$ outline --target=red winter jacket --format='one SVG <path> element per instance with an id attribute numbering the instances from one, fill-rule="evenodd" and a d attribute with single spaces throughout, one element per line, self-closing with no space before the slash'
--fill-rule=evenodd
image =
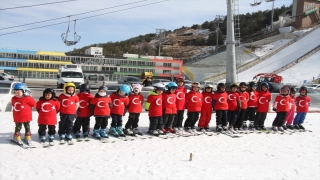
<path id="1" fill-rule="evenodd" d="M 241 109 L 247 109 L 248 105 L 249 97 L 249 93 L 245 91 L 243 92 L 239 91 L 238 94 L 239 94 L 239 98 L 241 102 Z"/>
<path id="2" fill-rule="evenodd" d="M 184 110 L 185 108 L 185 97 L 187 92 L 187 88 L 186 90 L 185 86 L 178 86 L 177 90 L 175 91 L 176 97 L 176 106 L 177 110 Z"/>
<path id="3" fill-rule="evenodd" d="M 212 112 L 212 99 L 213 95 L 210 91 L 209 93 L 207 92 L 202 92 L 202 96 L 203 98 L 201 112 L 207 112 L 211 114 Z"/>
<path id="4" fill-rule="evenodd" d="M 228 110 L 232 111 L 236 111 L 238 108 L 238 101 L 240 101 L 238 92 L 236 90 L 235 92 L 229 91 L 230 92 L 226 92 L 228 93 L 228 97 L 227 101 L 228 105 Z"/>
<path id="5" fill-rule="evenodd" d="M 163 116 L 162 115 L 162 95 L 158 95 L 156 92 L 152 91 L 150 92 L 145 105 L 145 109 L 149 111 L 148 113 L 149 117 Z"/>
<path id="6" fill-rule="evenodd" d="M 117 92 L 113 92 L 110 96 L 110 97 L 112 101 L 112 105 L 111 112 L 113 114 L 121 115 L 121 117 L 124 113 L 125 109 L 126 105 L 127 107 L 129 103 L 129 98 L 127 97 L 122 97 L 117 94 Z"/>
<path id="7" fill-rule="evenodd" d="M 172 94 L 168 92 L 164 92 L 162 95 L 162 106 L 164 114 L 177 114 L 176 101 L 176 94 Z"/>
<path id="8" fill-rule="evenodd" d="M 310 97 L 308 96 L 302 96 L 300 95 L 295 98 L 295 103 L 297 107 L 296 110 L 296 112 L 308 112 L 311 101 Z"/>
<path id="9" fill-rule="evenodd" d="M 142 111 L 142 107 L 144 100 L 144 98 L 142 94 L 141 93 L 137 94 L 131 93 L 128 98 L 129 98 L 129 103 L 128 112 L 131 113 L 141 113 Z"/>
<path id="10" fill-rule="evenodd" d="M 190 91 L 186 94 L 186 108 L 188 111 L 189 112 L 200 112 L 202 107 L 202 95 L 199 91 L 197 92 L 196 92 L 192 90 Z"/>
<path id="11" fill-rule="evenodd" d="M 11 100 L 11 102 L 13 109 L 13 118 L 14 122 L 18 123 L 29 122 L 32 120 L 32 107 L 35 107 L 36 105 L 36 101 L 30 96 L 25 96 L 20 98 L 15 96 L 13 96 Z"/>
<path id="12" fill-rule="evenodd" d="M 277 109 L 276 110 L 276 112 L 288 112 L 290 110 L 291 104 L 291 98 L 288 94 L 288 96 L 286 96 L 279 94 L 275 99 L 273 104 L 273 108 Z"/>
<path id="13" fill-rule="evenodd" d="M 83 92 L 78 93 L 77 95 L 79 98 L 79 106 L 78 110 L 81 112 L 78 114 L 78 117 L 89 117 L 91 114 L 89 105 L 91 100 L 93 97 L 91 93 Z"/>
<path id="14" fill-rule="evenodd" d="M 77 108 L 78 108 L 79 100 L 78 96 L 76 95 L 72 96 L 62 93 L 59 97 L 59 101 L 61 102 L 60 113 L 65 114 L 76 114 Z"/>
<path id="15" fill-rule="evenodd" d="M 57 99 L 53 99 L 47 100 L 46 99 L 42 97 L 37 103 L 36 108 L 39 114 L 38 119 L 38 124 L 47 125 L 56 125 L 57 123 L 57 113 L 59 112 L 60 108 L 60 103 Z"/>
<path id="16" fill-rule="evenodd" d="M 248 106 L 249 107 L 257 107 L 258 105 L 259 93 L 256 91 L 247 91 L 249 95 Z"/>
<path id="17" fill-rule="evenodd" d="M 259 95 L 257 110 L 257 112 L 264 112 L 264 113 L 268 112 L 269 106 L 269 104 L 271 100 L 271 95 L 269 91 L 265 91 L 262 90 L 258 91 Z"/>
<path id="18" fill-rule="evenodd" d="M 214 110 L 228 110 L 228 104 L 227 102 L 228 96 L 227 92 L 215 92 L 213 95 L 213 100 L 215 101 Z"/>
<path id="19" fill-rule="evenodd" d="M 112 102 L 110 97 L 106 96 L 102 97 L 97 95 L 95 97 L 91 99 L 90 104 L 94 106 L 93 115 L 96 116 L 110 116 L 110 106 L 111 102 Z"/>

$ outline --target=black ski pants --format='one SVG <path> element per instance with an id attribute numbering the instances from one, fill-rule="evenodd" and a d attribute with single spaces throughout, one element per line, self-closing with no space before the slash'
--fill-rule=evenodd
<path id="1" fill-rule="evenodd" d="M 64 134 L 71 134 L 71 133 L 73 129 L 73 122 L 75 118 L 75 115 L 73 114 L 62 114 L 60 113 L 59 129 L 58 132 L 59 135 Z"/>
<path id="2" fill-rule="evenodd" d="M 272 124 L 272 126 L 275 126 L 280 127 L 284 125 L 284 120 L 285 120 L 288 113 L 289 112 L 277 112 L 277 114 Z"/>
<path id="3" fill-rule="evenodd" d="M 254 122 L 254 126 L 264 126 L 264 123 L 266 119 L 267 115 L 267 113 L 263 112 L 257 112 L 255 118 Z"/>
<path id="4" fill-rule="evenodd" d="M 216 110 L 216 123 L 217 127 L 218 125 L 227 126 L 227 110 Z"/>
<path id="5" fill-rule="evenodd" d="M 80 117 L 78 116 L 75 121 L 73 128 L 73 132 L 76 133 L 80 133 L 80 130 L 82 126 L 82 132 L 85 133 L 89 133 L 90 131 L 90 116 L 88 117 Z"/>
<path id="6" fill-rule="evenodd" d="M 173 127 L 182 127 L 182 123 L 184 118 L 184 110 L 177 110 L 177 114 L 175 116 L 173 124 Z"/>
<path id="7" fill-rule="evenodd" d="M 127 123 L 125 125 L 125 129 L 134 129 L 138 127 L 139 120 L 140 114 L 141 113 L 129 113 L 129 115 Z"/>
<path id="8" fill-rule="evenodd" d="M 46 134 L 46 130 L 48 126 L 48 135 L 55 135 L 56 131 L 55 127 L 56 129 L 56 126 L 54 125 L 48 125 L 40 124 L 38 125 L 39 127 L 38 132 L 39 136 L 45 136 Z"/>
<path id="9" fill-rule="evenodd" d="M 121 127 L 122 125 L 122 118 L 123 116 L 122 115 L 112 114 L 111 113 L 112 122 L 111 123 L 111 127 Z"/>
<path id="10" fill-rule="evenodd" d="M 172 128 L 173 123 L 175 115 L 176 114 L 163 114 L 163 127 L 161 128 Z"/>
<path id="11" fill-rule="evenodd" d="M 163 120 L 162 116 L 152 116 L 154 117 L 149 117 L 150 124 L 149 125 L 149 131 L 160 129 L 160 131 L 163 125 Z"/>
<path id="12" fill-rule="evenodd" d="M 184 127 L 187 128 L 195 129 L 195 125 L 199 118 L 200 112 L 188 112 L 187 115 L 188 116 L 184 124 Z"/>
<path id="13" fill-rule="evenodd" d="M 100 130 L 98 129 L 102 128 L 100 129 L 106 129 L 106 128 L 108 124 L 108 120 L 109 116 L 96 116 L 95 119 L 96 123 L 95 121 L 94 129 Z"/>
<path id="14" fill-rule="evenodd" d="M 239 128 L 243 126 L 242 125 L 244 121 L 245 116 L 247 109 L 241 109 L 241 110 L 238 114 L 238 115 L 237 119 L 235 123 L 235 127 Z"/>
<path id="15" fill-rule="evenodd" d="M 232 126 L 233 126 L 237 118 L 238 112 L 237 110 L 233 111 L 228 110 L 227 112 L 227 116 L 230 128 Z"/>
<path id="16" fill-rule="evenodd" d="M 254 123 L 254 122 L 256 118 L 255 119 L 256 111 L 256 107 L 248 107 L 245 115 L 244 121 L 246 122 L 248 120 L 251 122 L 249 123 Z"/>

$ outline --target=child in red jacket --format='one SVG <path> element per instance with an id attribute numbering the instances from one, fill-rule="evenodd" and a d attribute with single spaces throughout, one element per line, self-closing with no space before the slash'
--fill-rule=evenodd
<path id="1" fill-rule="evenodd" d="M 294 129 L 292 123 L 293 123 L 295 108 L 296 108 L 295 103 L 295 94 L 296 92 L 294 88 L 290 88 L 291 105 L 290 109 L 288 113 L 284 122 L 284 127 L 283 125 L 284 130 L 289 129 L 293 130 Z"/>
<path id="2" fill-rule="evenodd" d="M 254 122 L 254 125 L 250 124 L 249 128 L 253 131 L 255 130 L 259 130 L 263 129 L 264 130 L 266 129 L 264 125 L 265 120 L 269 109 L 269 104 L 271 100 L 271 93 L 268 91 L 269 87 L 268 83 L 267 82 L 263 82 L 261 85 L 261 90 L 258 91 L 259 95 L 257 96 L 259 97 L 258 100 L 257 111 Z"/>
<path id="3" fill-rule="evenodd" d="M 202 103 L 201 113 L 200 118 L 198 124 L 199 131 L 203 132 L 208 131 L 210 131 L 209 127 L 210 119 L 211 121 L 212 111 L 212 102 L 213 90 L 213 86 L 210 84 L 206 84 L 203 89 L 204 89 L 202 93 L 203 100 Z"/>
<path id="4" fill-rule="evenodd" d="M 168 132 L 172 133 L 176 133 L 177 132 L 172 129 L 172 123 L 173 125 L 174 118 L 177 113 L 176 102 L 176 96 L 175 92 L 177 88 L 178 85 L 174 82 L 169 82 L 166 87 L 167 87 L 167 91 L 165 91 L 162 95 L 162 99 L 163 117 L 163 125 L 162 130 L 164 133 Z"/>
<path id="5" fill-rule="evenodd" d="M 259 94 L 256 89 L 257 89 L 257 83 L 253 81 L 249 83 L 248 89 L 247 91 L 249 95 L 249 99 L 247 105 L 248 105 L 247 109 L 242 126 L 242 129 L 239 130 L 247 130 L 248 128 L 247 124 L 247 120 L 249 120 L 249 125 L 250 127 L 254 127 L 254 123 L 257 109 L 258 104 Z M 265 127 L 259 127 L 262 129 L 266 130 Z"/>
<path id="6" fill-rule="evenodd" d="M 217 90 L 213 95 L 212 104 L 214 109 L 216 113 L 216 131 L 219 132 L 223 131 L 227 131 L 227 118 L 228 102 L 227 104 L 228 95 L 226 91 L 226 87 L 224 83 L 219 83 L 217 86 Z"/>
<path id="7" fill-rule="evenodd" d="M 232 83 L 230 86 L 230 91 L 226 92 L 228 93 L 228 97 L 227 101 L 228 105 L 228 110 L 227 114 L 229 125 L 228 129 L 233 133 L 237 133 L 236 132 L 234 129 L 234 124 L 237 118 L 238 113 L 241 111 L 241 104 L 238 92 L 238 87 L 239 87 L 237 83 Z"/>
<path id="8" fill-rule="evenodd" d="M 163 115 L 162 108 L 162 93 L 165 89 L 165 87 L 163 84 L 159 83 L 156 83 L 153 85 L 155 89 L 149 93 L 148 99 L 147 100 L 145 104 L 145 110 L 148 111 L 149 119 L 150 123 L 149 125 L 149 129 L 148 133 L 156 136 L 161 135 L 165 134 L 164 133 L 161 129 L 163 124 L 163 120 L 162 115 Z"/>
<path id="9" fill-rule="evenodd" d="M 90 111 L 95 117 L 95 123 L 93 131 L 93 136 L 98 139 L 104 138 L 108 138 L 108 136 L 106 132 L 106 128 L 108 124 L 108 119 L 110 116 L 110 109 L 111 99 L 112 98 L 108 97 L 107 92 L 108 88 L 105 86 L 100 86 L 98 92 L 95 96 L 95 97 L 91 99 L 90 104 Z"/>
<path id="10" fill-rule="evenodd" d="M 30 121 L 32 121 L 32 107 L 36 107 L 36 103 L 35 101 L 32 97 L 25 94 L 27 87 L 25 84 L 21 83 L 17 83 L 14 87 L 14 95 L 11 100 L 11 104 L 13 108 L 13 119 L 15 123 L 15 132 L 12 140 L 17 143 L 19 144 L 23 144 L 21 140 L 21 136 L 20 132 L 22 128 L 22 125 L 24 125 L 25 131 L 25 140 L 29 143 L 31 143 Z"/>
<path id="11" fill-rule="evenodd" d="M 75 118 L 77 112 L 76 112 L 79 106 L 79 99 L 77 95 L 75 94 L 76 88 L 75 83 L 71 83 L 67 82 L 69 83 L 65 83 L 63 88 L 64 92 L 65 93 L 60 94 L 59 99 L 61 103 L 60 110 L 60 117 L 58 134 L 59 134 L 61 141 L 61 143 L 64 143 L 64 139 L 66 139 L 68 143 L 72 143 L 72 135 L 71 135 L 73 128 L 73 122 Z"/>
<path id="12" fill-rule="evenodd" d="M 273 131 L 284 131 L 283 127 L 284 121 L 291 106 L 290 87 L 286 85 L 287 86 L 283 86 L 280 90 L 280 94 L 275 98 L 273 105 L 273 111 L 276 111 L 277 113 L 277 114 L 272 124 L 272 127 Z"/>
<path id="13" fill-rule="evenodd" d="M 188 92 L 186 96 L 186 109 L 188 110 L 187 115 L 188 116 L 184 124 L 185 131 L 192 133 L 196 132 L 195 125 L 199 118 L 199 115 L 201 111 L 202 103 L 202 95 L 199 90 L 200 90 L 200 83 L 196 82 L 193 82 L 191 87 L 192 87 L 191 91 Z"/>
<path id="14" fill-rule="evenodd" d="M 176 97 L 176 101 L 177 113 L 175 116 L 173 124 L 173 128 L 175 132 L 179 132 L 178 131 L 182 132 L 183 130 L 182 125 L 184 117 L 185 103 L 185 96 L 187 92 L 187 90 L 184 85 L 184 78 L 183 76 L 180 76 L 176 77 L 176 82 L 178 86 L 176 92 L 175 90 Z"/>
<path id="15" fill-rule="evenodd" d="M 139 134 L 137 135 L 142 135 L 142 133 L 138 130 L 138 126 L 140 114 L 142 111 L 142 107 L 144 100 L 144 98 L 142 94 L 141 93 L 142 85 L 138 84 L 132 84 L 133 92 L 129 94 L 129 102 L 128 109 L 129 115 L 127 123 L 125 125 L 124 133 L 128 135 L 134 135 Z"/>
<path id="16" fill-rule="evenodd" d="M 241 82 L 239 85 L 239 91 L 238 91 L 240 102 L 241 100 L 241 109 L 238 114 L 237 120 L 236 120 L 234 129 L 237 131 L 243 131 L 243 128 L 242 128 L 244 120 L 248 105 L 249 97 L 249 93 L 247 91 L 247 83 L 245 82 Z"/>
<path id="17" fill-rule="evenodd" d="M 295 98 L 295 103 L 297 107 L 296 110 L 297 113 L 294 119 L 293 126 L 294 124 L 294 129 L 300 130 L 298 129 L 300 129 L 304 131 L 305 129 L 303 125 L 305 118 L 309 109 L 309 107 L 311 104 L 311 100 L 309 96 L 307 94 L 307 88 L 304 86 L 302 86 L 299 91 L 300 95 Z"/>
<path id="18" fill-rule="evenodd" d="M 36 108 L 39 114 L 38 119 L 39 128 L 38 131 L 39 136 L 42 143 L 45 143 L 46 139 L 46 130 L 48 127 L 49 143 L 50 145 L 54 145 L 53 141 L 56 132 L 57 116 L 58 111 L 59 112 L 60 108 L 60 104 L 56 96 L 54 89 L 48 88 L 46 88 L 43 92 L 43 96 L 41 97 L 37 103 Z"/>
<path id="19" fill-rule="evenodd" d="M 93 97 L 91 93 L 90 92 L 90 88 L 88 84 L 82 84 L 80 87 L 80 91 L 77 95 L 79 98 L 79 107 L 77 111 L 77 115 L 78 114 L 73 127 L 73 131 L 75 135 L 76 139 L 80 140 L 80 130 L 82 126 L 82 130 L 83 136 L 85 139 L 85 140 L 89 140 L 88 137 L 90 130 L 90 116 L 92 115 L 90 111 L 90 105 L 89 107 L 90 102 Z"/>
<path id="20" fill-rule="evenodd" d="M 127 110 L 128 104 L 129 104 L 129 100 L 128 96 L 131 91 L 131 87 L 127 85 L 122 85 L 118 90 L 110 95 L 111 101 L 112 101 L 111 114 L 112 121 L 110 131 L 109 133 L 114 136 L 117 137 L 121 136 L 124 137 L 125 137 L 125 135 L 122 129 L 122 118 Z"/>

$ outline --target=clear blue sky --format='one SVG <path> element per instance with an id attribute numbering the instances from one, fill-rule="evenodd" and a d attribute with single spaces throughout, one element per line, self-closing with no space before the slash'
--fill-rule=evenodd
<path id="1" fill-rule="evenodd" d="M 227 9 L 226 0 L 169 0 L 165 1 L 161 0 L 79 0 L 62 3 L 32 7 L 7 10 L 0 10 L 0 29 L 34 22 L 43 21 L 56 18 L 66 17 L 62 19 L 20 27 L 0 30 L 0 48 L 32 49 L 36 50 L 59 51 L 64 52 L 91 44 L 121 41 L 137 36 L 155 32 L 159 28 L 169 30 L 173 30 L 185 26 L 191 26 L 194 24 L 201 24 L 206 21 L 210 21 L 214 19 L 216 15 L 227 15 Z M 74 46 L 66 46 L 61 39 L 61 34 L 67 30 L 67 23 L 57 25 L 23 32 L 6 35 L 1 35 L 2 34 L 64 22 L 68 21 L 67 16 L 114 6 L 120 6 L 118 7 L 92 13 L 71 17 L 72 20 L 109 12 L 109 14 L 77 21 L 76 31 L 81 37 L 81 41 Z M 0 9 L 14 7 L 62 1 L 65 0 L 1 0 Z M 240 14 L 250 13 L 258 11 L 271 10 L 272 3 L 263 2 L 260 6 L 252 7 L 249 5 L 255 0 L 239 0 L 240 4 Z M 274 7 L 289 6 L 292 2 L 292 0 L 277 0 Z M 161 2 L 161 3 L 135 8 L 134 7 L 148 4 L 156 2 Z M 71 28 L 71 41 L 73 33 L 73 22 Z M 133 3 L 128 6 L 123 4 Z M 129 8 L 129 10 L 120 10 Z"/>

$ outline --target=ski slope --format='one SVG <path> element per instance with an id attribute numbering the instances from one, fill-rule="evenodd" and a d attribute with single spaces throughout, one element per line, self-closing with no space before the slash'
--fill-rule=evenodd
<path id="1" fill-rule="evenodd" d="M 309 34 L 292 44 L 282 50 L 276 54 L 267 59 L 260 63 L 238 74 L 238 81 L 251 81 L 254 76 L 255 75 L 259 73 L 269 73 L 274 71 L 294 61 L 310 51 L 319 45 L 320 45 L 320 27 Z M 316 72 L 312 72 L 313 74 L 317 76 L 320 72 L 319 68 Z M 309 71 L 308 69 L 304 69 L 303 71 Z M 320 64 L 319 61 L 314 63 L 319 64 Z M 319 55 L 318 58 L 319 60 Z M 286 78 L 288 77 L 283 77 Z"/>
<path id="2" fill-rule="evenodd" d="M 36 180 L 62 180 L 67 179 L 88 180 L 95 179 L 126 180 L 194 180 L 201 179 L 205 180 L 262 179 L 272 180 L 285 179 L 295 180 L 302 179 L 320 179 L 319 167 L 320 163 L 320 113 L 308 113 L 304 125 L 314 132 L 303 132 L 290 135 L 270 134 L 247 134 L 240 138 L 231 138 L 225 135 L 211 136 L 182 137 L 171 139 L 161 139 L 156 137 L 145 140 L 137 139 L 133 141 L 123 141 L 111 138 L 115 143 L 102 143 L 93 139 L 88 142 L 77 142 L 73 145 L 59 145 L 57 141 L 55 146 L 43 149 L 38 142 L 33 142 L 38 148 L 28 149 L 23 149 L 6 141 L 13 135 L 14 125 L 11 112 L 1 113 L 0 130 L 0 180 L 23 180 L 27 179 Z M 38 141 L 37 113 L 34 111 L 31 125 L 32 139 Z M 147 113 L 143 112 L 140 117 L 140 129 L 146 130 L 149 124 Z M 265 125 L 270 127 L 276 113 L 268 113 Z M 212 129 L 215 125 L 215 114 L 213 114 L 210 125 Z M 90 126 L 94 127 L 94 120 L 92 116 Z M 189 161 L 190 153 L 194 154 L 193 159 Z M 124 119 L 124 124 L 127 120 L 128 115 Z"/>

